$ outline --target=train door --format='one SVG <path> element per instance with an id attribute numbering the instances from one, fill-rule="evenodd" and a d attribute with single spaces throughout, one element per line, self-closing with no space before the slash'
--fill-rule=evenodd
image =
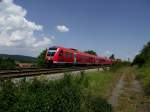
<path id="1" fill-rule="evenodd" d="M 77 64 L 77 55 L 78 54 L 74 53 L 74 64 Z"/>
<path id="2" fill-rule="evenodd" d="M 64 51 L 62 49 L 59 53 L 59 58 L 58 60 L 60 63 L 64 62 Z"/>

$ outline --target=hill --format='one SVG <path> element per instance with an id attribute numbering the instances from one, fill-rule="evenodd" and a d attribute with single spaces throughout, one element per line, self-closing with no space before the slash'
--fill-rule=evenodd
<path id="1" fill-rule="evenodd" d="M 0 58 L 6 59 L 7 58 L 13 59 L 13 60 L 21 62 L 29 63 L 33 63 L 37 60 L 35 59 L 37 58 L 28 56 L 18 55 L 14 55 L 4 54 L 0 54 Z"/>

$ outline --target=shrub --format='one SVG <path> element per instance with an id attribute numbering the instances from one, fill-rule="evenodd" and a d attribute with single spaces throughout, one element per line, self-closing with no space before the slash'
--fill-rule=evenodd
<path id="1" fill-rule="evenodd" d="M 1 86 L 0 87 L 1 88 L 0 93 L 0 112 L 7 112 L 11 111 L 13 106 L 17 101 L 17 97 L 15 95 L 15 85 L 10 81 L 12 80 L 1 80 L 0 83 Z"/>
<path id="2" fill-rule="evenodd" d="M 52 81 L 44 80 L 39 80 L 35 79 L 31 81 L 26 82 L 24 78 L 20 83 L 15 84 L 10 80 L 4 80 L 0 81 L 1 82 L 0 93 L 0 112 L 84 112 L 82 111 L 87 110 L 91 109 L 91 112 L 99 111 L 100 110 L 104 112 L 110 112 L 108 111 L 109 107 L 106 111 L 104 111 L 107 107 L 108 106 L 106 101 L 100 98 L 98 98 L 86 97 L 91 95 L 87 94 L 86 95 L 85 89 L 88 84 L 87 77 L 86 79 L 85 75 L 83 71 L 80 76 L 72 77 L 71 75 L 67 74 L 65 75 L 63 79 L 59 80 Z M 93 106 L 88 107 L 86 103 L 87 101 L 91 105 Z"/>
<path id="3" fill-rule="evenodd" d="M 130 66 L 132 64 L 130 62 L 126 61 L 121 61 L 123 62 L 118 62 L 112 65 L 111 70 L 111 71 L 115 72 L 119 69 L 126 66 Z"/>
<path id="4" fill-rule="evenodd" d="M 137 77 L 140 81 L 142 84 L 146 94 L 150 96 L 150 68 L 148 66 L 144 66 L 141 68 L 139 68 L 139 73 L 138 71 Z"/>
<path id="5" fill-rule="evenodd" d="M 46 48 L 45 50 L 43 50 L 37 58 L 37 62 L 36 60 L 37 66 L 41 67 L 45 67 L 45 65 L 46 67 L 45 62 L 46 50 L 47 52 Z"/>
<path id="6" fill-rule="evenodd" d="M 137 77 L 140 81 L 143 86 L 144 89 L 146 94 L 149 95 L 150 95 L 150 42 L 148 42 L 147 45 L 145 45 L 141 51 L 135 58 L 133 61 L 133 65 L 134 64 L 138 65 L 138 72 Z"/>
<path id="7" fill-rule="evenodd" d="M 2 69 L 6 69 L 15 68 L 16 66 L 16 65 L 15 61 L 9 58 L 5 59 L 1 59 L 0 57 L 0 68 Z"/>
<path id="8" fill-rule="evenodd" d="M 133 64 L 136 64 L 140 67 L 148 63 L 150 63 L 150 42 L 148 42 L 147 45 L 145 45 L 141 51 L 135 58 L 133 61 Z"/>
<path id="9" fill-rule="evenodd" d="M 91 112 L 112 112 L 112 106 L 109 104 L 108 103 L 106 100 L 101 98 L 102 97 L 88 96 L 88 98 L 86 99 L 88 99 L 87 103 L 86 103 L 88 108 L 90 111 Z"/>
<path id="10" fill-rule="evenodd" d="M 146 77 L 145 81 L 143 83 L 144 89 L 146 94 L 150 96 L 150 76 L 148 77 Z"/>

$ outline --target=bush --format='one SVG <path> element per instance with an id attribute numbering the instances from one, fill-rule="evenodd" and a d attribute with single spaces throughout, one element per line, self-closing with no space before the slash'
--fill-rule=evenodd
<path id="1" fill-rule="evenodd" d="M 79 76 L 75 77 L 73 77 L 69 75 L 65 75 L 63 79 L 59 80 L 52 81 L 44 80 L 39 80 L 35 79 L 31 81 L 26 82 L 24 79 L 19 83 L 15 84 L 10 80 L 2 80 L 0 81 L 1 85 L 0 90 L 0 112 L 51 112 L 82 112 L 85 110 L 89 110 L 87 105 L 86 106 L 86 102 L 90 102 L 88 103 L 93 106 L 92 107 L 88 107 L 91 109 L 91 112 L 94 112 L 98 110 L 104 110 L 103 112 L 107 112 L 109 111 L 105 111 L 107 105 L 105 100 L 101 100 L 100 98 L 96 98 L 88 97 L 87 96 L 85 89 L 88 85 L 88 81 L 83 72 L 82 71 L 80 78 Z M 100 105 L 97 104 L 101 103 L 100 104 Z"/>
<path id="2" fill-rule="evenodd" d="M 112 112 L 112 106 L 109 104 L 108 103 L 106 100 L 101 98 L 102 97 L 88 96 L 88 98 L 86 99 L 88 99 L 87 103 L 86 103 L 88 108 L 90 112 Z"/>
<path id="3" fill-rule="evenodd" d="M 146 77 L 145 81 L 143 83 L 144 89 L 146 94 L 150 96 L 150 76 L 148 77 Z"/>
<path id="4" fill-rule="evenodd" d="M 140 67 L 137 75 L 137 77 L 140 81 L 143 86 L 144 89 L 146 94 L 150 96 L 150 68 L 147 66 L 143 66 L 141 69 Z"/>
<path id="5" fill-rule="evenodd" d="M 139 65 L 138 66 L 138 70 L 139 68 L 138 72 L 139 72 L 137 76 L 137 77 L 140 81 L 142 84 L 146 94 L 149 95 L 150 95 L 150 42 L 148 42 L 147 45 L 145 45 L 141 51 L 135 58 L 133 62 L 133 64 Z"/>
<path id="6" fill-rule="evenodd" d="M 15 107 L 15 111 L 19 111 L 23 112 L 24 110 L 27 111 L 33 112 L 37 111 L 56 112 L 67 112 L 65 111 L 72 112 L 78 112 L 76 111 L 80 110 L 81 100 L 80 98 L 82 94 L 80 88 L 79 84 L 75 83 L 71 77 L 71 76 L 66 75 L 63 80 L 51 82 L 47 81 L 43 82 L 44 81 L 39 81 L 35 79 L 32 83 L 25 84 L 26 86 L 25 88 L 21 88 L 20 91 L 19 97 L 20 97 L 18 102 L 16 103 Z"/>
<path id="7" fill-rule="evenodd" d="M 111 71 L 115 72 L 119 69 L 126 66 L 130 66 L 132 64 L 130 62 L 126 61 L 121 61 L 123 62 L 118 62 L 112 65 L 111 70 Z"/>
<path id="8" fill-rule="evenodd" d="M 45 67 L 45 65 L 46 67 L 45 62 L 46 50 L 47 52 L 46 48 L 45 50 L 43 50 L 37 58 L 37 61 L 36 62 L 38 67 Z"/>
<path id="9" fill-rule="evenodd" d="M 0 69 L 7 69 L 16 68 L 16 64 L 15 61 L 9 58 L 5 59 L 0 58 Z"/>
<path id="10" fill-rule="evenodd" d="M 147 45 L 146 44 L 138 55 L 137 55 L 133 61 L 133 64 L 135 64 L 139 66 L 140 67 L 146 64 L 150 63 L 150 42 L 148 42 Z"/>
<path id="11" fill-rule="evenodd" d="M 1 79 L 0 84 L 1 85 L 0 88 L 1 88 L 0 95 L 0 112 L 11 112 L 13 106 L 17 101 L 17 97 L 15 95 L 15 85 L 10 81 L 12 80 L 4 80 L 6 81 L 2 80 Z"/>

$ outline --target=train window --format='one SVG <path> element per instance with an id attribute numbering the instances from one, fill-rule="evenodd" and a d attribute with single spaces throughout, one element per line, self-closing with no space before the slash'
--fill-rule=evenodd
<path id="1" fill-rule="evenodd" d="M 102 62 L 105 62 L 105 60 L 103 59 L 99 60 Z"/>
<path id="2" fill-rule="evenodd" d="M 56 50 L 58 49 L 54 47 L 50 47 L 52 48 L 49 48 L 49 50 Z"/>
<path id="3" fill-rule="evenodd" d="M 70 57 L 69 56 L 69 53 L 66 52 L 66 58 Z"/>
<path id="4" fill-rule="evenodd" d="M 48 51 L 47 56 L 54 56 L 55 52 L 49 52 Z"/>
<path id="5" fill-rule="evenodd" d="M 72 54 L 70 54 L 70 58 L 72 58 Z"/>
<path id="6" fill-rule="evenodd" d="M 55 55 L 57 48 L 49 48 L 47 55 L 48 56 L 54 57 L 53 56 Z"/>
<path id="7" fill-rule="evenodd" d="M 61 50 L 59 54 L 59 56 L 63 56 L 63 50 Z"/>

